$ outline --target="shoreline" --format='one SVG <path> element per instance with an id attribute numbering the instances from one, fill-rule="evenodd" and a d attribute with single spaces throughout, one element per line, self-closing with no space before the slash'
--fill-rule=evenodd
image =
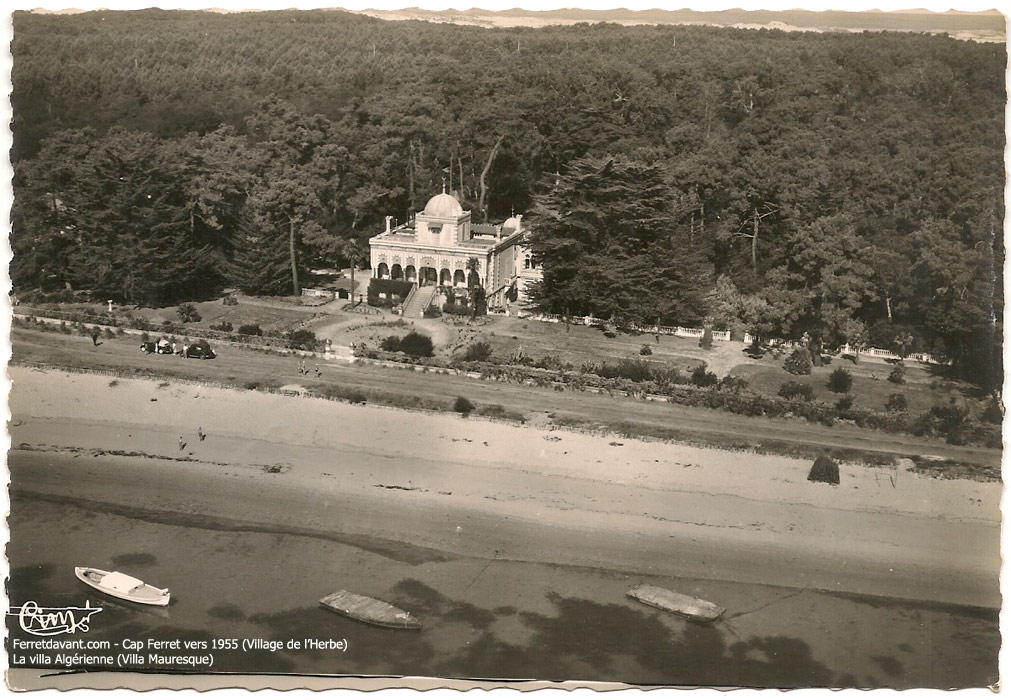
<path id="1" fill-rule="evenodd" d="M 707 449 L 630 439 L 619 441 L 577 433 L 348 404 L 193 386 L 160 386 L 152 380 L 120 380 L 114 388 L 100 375 L 55 374 L 13 367 L 11 488 L 65 495 L 69 487 L 78 498 L 150 507 L 151 493 L 190 512 L 219 513 L 360 534 L 485 559 L 494 552 L 520 559 L 684 575 L 694 578 L 814 588 L 919 600 L 999 607 L 999 484 L 962 480 L 944 481 L 910 472 L 843 464 L 841 487 L 807 483 L 804 461 Z M 149 457 L 76 455 L 47 475 L 18 444 L 143 452 Z M 197 461 L 158 464 L 156 457 L 181 456 L 175 442 L 180 432 L 188 433 Z M 208 435 L 207 442 L 195 441 L 198 423 Z M 263 469 L 270 464 L 283 465 L 276 474 Z"/>
<path id="2" fill-rule="evenodd" d="M 662 427 L 633 421 L 596 421 L 584 417 L 559 415 L 554 423 L 543 415 L 555 416 L 552 411 L 534 411 L 532 420 L 516 420 L 507 416 L 473 413 L 466 417 L 473 422 L 483 421 L 514 426 L 543 427 L 596 437 L 615 437 L 646 442 L 657 442 L 699 449 L 712 449 L 735 453 L 811 460 L 821 454 L 827 454 L 837 461 L 877 468 L 912 458 L 921 473 L 943 479 L 967 479 L 1001 484 L 1001 452 L 976 446 L 958 447 L 958 456 L 942 456 L 951 452 L 950 447 L 924 443 L 919 449 L 896 445 L 879 449 L 863 446 L 844 446 L 802 437 L 775 436 L 756 442 L 749 438 L 741 442 L 728 435 L 677 427 Z M 268 386 L 260 385 L 253 389 L 244 389 L 233 383 L 136 370 L 118 370 L 110 368 L 71 367 L 57 364 L 11 359 L 9 366 L 38 371 L 172 382 L 200 387 L 239 391 L 254 391 L 258 393 L 293 398 L 355 403 L 338 397 L 328 398 L 307 393 L 308 388 L 300 385 Z M 399 406 L 370 397 L 369 407 L 433 416 L 458 415 L 449 405 L 435 408 L 424 405 Z M 385 369 L 413 373 L 414 366 L 395 364 Z M 857 442 L 868 441 L 877 436 L 876 431 L 868 430 L 866 437 L 852 438 Z M 767 419 L 771 431 L 784 419 Z M 701 408 L 692 409 L 674 405 L 682 411 L 709 411 Z"/>
<path id="3" fill-rule="evenodd" d="M 524 559 L 513 559 L 447 552 L 399 541 L 323 530 L 285 526 L 272 526 L 254 521 L 241 521 L 208 515 L 183 514 L 175 511 L 134 508 L 125 505 L 29 491 L 13 491 L 19 500 L 39 502 L 56 506 L 66 506 L 103 515 L 119 517 L 151 524 L 234 534 L 249 533 L 260 535 L 277 535 L 318 540 L 358 549 L 404 564 L 413 565 L 432 562 L 443 563 L 465 559 L 497 564 L 541 565 L 577 574 L 581 572 L 595 575 L 652 578 L 657 577 L 657 572 L 621 570 L 606 566 L 586 565 Z M 935 611 L 968 614 L 988 615 L 1000 611 L 1000 605 L 983 605 L 875 595 L 827 588 L 806 587 L 799 589 L 779 584 L 765 583 L 750 584 L 746 582 L 692 577 L 692 582 L 710 582 L 716 584 L 751 585 L 832 596 L 873 605 L 887 599 L 889 605 L 908 605 Z M 405 549 L 418 551 L 404 553 Z"/>
<path id="4" fill-rule="evenodd" d="M 250 532 L 228 532 L 146 522 L 63 504 L 23 499 L 12 509 L 11 599 L 73 604 L 89 591 L 68 570 L 86 548 L 93 562 L 108 562 L 173 590 L 173 605 L 162 611 L 135 610 L 109 601 L 90 637 L 116 642 L 142 634 L 157 640 L 224 638 L 283 640 L 294 638 L 347 639 L 349 652 L 337 655 L 306 651 L 271 654 L 217 654 L 212 671 L 331 675 L 338 674 L 454 678 L 530 678 L 655 685 L 743 685 L 751 687 L 978 687 L 994 682 L 999 639 L 996 611 L 781 587 L 629 574 L 533 562 L 491 561 L 466 557 L 412 563 L 374 554 L 355 546 L 297 536 Z M 424 627 L 417 633 L 399 635 L 322 611 L 315 601 L 337 587 L 379 596 L 422 617 Z M 712 625 L 699 625 L 627 599 L 627 590 L 643 582 L 709 596 L 727 606 L 728 614 Z M 840 654 L 840 632 L 848 642 Z M 948 652 L 935 654 L 942 642 Z"/>

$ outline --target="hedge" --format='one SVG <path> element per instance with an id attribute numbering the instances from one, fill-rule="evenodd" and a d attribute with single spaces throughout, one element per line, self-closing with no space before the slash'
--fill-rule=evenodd
<path id="1" fill-rule="evenodd" d="M 367 292 L 367 298 L 369 306 L 394 306 L 393 297 L 398 297 L 402 300 L 408 296 L 413 288 L 413 283 L 402 280 L 371 278 Z M 384 293 L 386 295 L 386 299 L 381 298 Z"/>

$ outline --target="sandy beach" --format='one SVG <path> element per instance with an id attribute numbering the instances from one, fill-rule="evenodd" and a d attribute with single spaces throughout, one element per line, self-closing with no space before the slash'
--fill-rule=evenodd
<path id="1" fill-rule="evenodd" d="M 763 639 L 804 628 L 805 655 L 834 660 L 815 684 L 864 680 L 848 668 L 873 665 L 874 652 L 908 646 L 921 665 L 908 660 L 875 679 L 890 685 L 952 683 L 939 662 L 903 636 L 923 627 L 923 615 L 938 615 L 930 645 L 946 624 L 958 635 L 953 605 L 998 609 L 1000 484 L 928 478 L 903 469 L 842 464 L 840 486 L 809 483 L 807 461 L 578 433 L 475 419 L 200 386 L 11 367 L 12 568 L 37 566 L 33 581 L 50 577 L 45 550 L 85 547 L 91 526 L 69 531 L 32 521 L 41 518 L 100 518 L 137 538 L 135 549 L 156 558 L 138 563 L 178 588 L 195 561 L 165 569 L 165 555 L 196 531 L 213 534 L 216 560 L 200 562 L 218 580 L 244 551 L 265 558 L 271 578 L 304 565 L 295 555 L 323 547 L 335 550 L 297 584 L 302 606 L 335 588 L 353 587 L 397 593 L 425 607 L 419 589 L 407 580 L 470 605 L 548 616 L 570 598 L 636 610 L 622 595 L 635 582 L 649 581 L 715 600 L 728 607 L 727 622 L 741 640 Z M 971 616 L 979 632 L 963 656 L 979 659 L 971 673 L 953 648 L 946 663 L 963 683 L 979 683 L 996 635 L 996 618 Z M 659 671 L 640 659 L 617 664 L 616 677 L 595 680 L 706 682 L 697 672 Z M 848 619 L 863 661 L 845 660 L 823 632 Z M 504 613 L 470 629 L 494 629 L 512 645 L 530 639 L 530 631 Z M 866 625 L 856 625 L 851 607 L 865 608 L 870 597 L 897 621 L 885 634 L 864 610 Z M 276 583 L 256 598 L 260 616 L 292 606 Z M 465 674 L 475 670 L 444 650 L 424 671 Z M 584 659 L 559 670 L 571 679 L 595 670 Z M 518 658 L 500 668 L 515 672 L 531 661 Z M 269 541 L 285 537 L 293 546 L 270 551 Z M 685 624 L 645 615 L 676 631 Z M 18 502 L 33 503 L 31 511 L 18 512 Z M 31 535 L 18 525 L 33 522 Z"/>

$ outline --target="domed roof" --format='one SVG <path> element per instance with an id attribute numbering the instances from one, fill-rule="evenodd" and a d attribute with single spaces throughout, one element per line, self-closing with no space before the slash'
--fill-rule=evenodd
<path id="1" fill-rule="evenodd" d="M 505 221 L 502 225 L 503 230 L 509 229 L 518 230 L 521 226 L 520 221 L 517 217 L 513 216 Z"/>
<path id="2" fill-rule="evenodd" d="M 458 200 L 453 196 L 444 192 L 431 198 L 426 205 L 424 211 L 424 215 L 441 218 L 455 218 L 461 216 L 464 212 Z"/>

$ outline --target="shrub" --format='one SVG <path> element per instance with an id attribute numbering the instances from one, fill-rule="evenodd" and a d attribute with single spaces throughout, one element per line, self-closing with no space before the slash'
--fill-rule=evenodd
<path id="1" fill-rule="evenodd" d="M 348 388 L 343 391 L 343 398 L 350 403 L 355 404 L 366 405 L 368 398 L 367 394 L 361 390 L 353 388 Z"/>
<path id="2" fill-rule="evenodd" d="M 834 484 L 838 485 L 840 481 L 839 468 L 836 462 L 826 455 L 819 455 L 814 462 L 809 472 L 808 479 L 810 481 Z"/>
<path id="3" fill-rule="evenodd" d="M 371 278 L 367 292 L 367 301 L 370 306 L 384 306 L 389 307 L 394 305 L 396 296 L 403 300 L 410 293 L 413 287 L 412 283 L 402 280 Z"/>
<path id="4" fill-rule="evenodd" d="M 729 375 L 720 380 L 719 387 L 722 390 L 737 393 L 745 391 L 748 386 L 748 380 L 742 377 L 731 376 Z"/>
<path id="5" fill-rule="evenodd" d="M 233 325 L 229 322 L 223 321 L 217 324 L 213 324 L 209 327 L 213 330 L 217 330 L 223 332 L 231 332 L 233 329 Z"/>
<path id="6" fill-rule="evenodd" d="M 471 401 L 466 398 L 461 396 L 456 398 L 453 408 L 454 411 L 466 416 L 473 411 L 475 407 Z"/>
<path id="7" fill-rule="evenodd" d="M 262 336 L 263 332 L 258 324 L 252 323 L 254 324 L 244 324 L 239 326 L 238 333 L 242 335 L 249 335 Z"/>
<path id="8" fill-rule="evenodd" d="M 360 404 L 365 405 L 370 397 L 365 392 L 358 388 L 337 384 L 315 384 L 308 387 L 311 395 L 331 400 L 342 400 L 354 404 Z"/>
<path id="9" fill-rule="evenodd" d="M 400 336 L 391 335 L 383 339 L 380 343 L 380 349 L 389 352 L 396 352 L 400 350 Z"/>
<path id="10" fill-rule="evenodd" d="M 201 317 L 195 306 L 191 303 L 183 303 L 177 309 L 177 314 L 181 322 L 188 323 L 199 322 Z"/>
<path id="11" fill-rule="evenodd" d="M 480 287 L 471 288 L 473 311 L 475 315 L 487 315 L 487 303 L 485 290 Z"/>
<path id="12" fill-rule="evenodd" d="M 555 370 L 560 370 L 564 367 L 562 361 L 556 355 L 546 355 L 535 361 L 533 366 L 540 369 Z"/>
<path id="13" fill-rule="evenodd" d="M 462 360 L 469 361 L 481 362 L 489 360 L 492 354 L 492 348 L 490 344 L 484 341 L 478 341 L 468 346 L 464 352 Z"/>
<path id="14" fill-rule="evenodd" d="M 694 368 L 691 375 L 691 381 L 693 385 L 700 387 L 706 387 L 715 385 L 720 381 L 715 373 L 708 371 L 706 363 L 704 362 Z"/>
<path id="15" fill-rule="evenodd" d="M 839 393 L 847 393 L 850 389 L 852 385 L 852 375 L 846 369 L 839 367 L 829 374 L 828 387 L 832 392 Z"/>
<path id="16" fill-rule="evenodd" d="M 784 363 L 784 369 L 788 372 L 795 375 L 810 375 L 813 363 L 809 350 L 805 347 L 797 347 L 791 354 Z"/>
<path id="17" fill-rule="evenodd" d="M 1002 404 L 998 396 L 995 395 L 990 397 L 987 401 L 980 417 L 982 421 L 989 423 L 998 425 L 1002 424 L 1004 412 Z"/>
<path id="18" fill-rule="evenodd" d="M 707 350 L 711 350 L 713 342 L 713 336 L 711 327 L 705 326 L 703 334 L 701 337 L 699 343 L 700 348 Z"/>
<path id="19" fill-rule="evenodd" d="M 958 445 L 965 444 L 965 425 L 969 416 L 969 411 L 966 406 L 952 398 L 947 404 L 937 405 L 932 408 L 931 412 L 936 418 L 947 442 Z"/>
<path id="20" fill-rule="evenodd" d="M 789 400 L 799 399 L 805 401 L 813 401 L 814 397 L 814 393 L 813 389 L 810 385 L 798 382 L 790 382 L 783 383 L 778 391 L 778 395 Z"/>
<path id="21" fill-rule="evenodd" d="M 841 397 L 836 403 L 835 408 L 839 411 L 848 411 L 852 409 L 854 401 L 854 397 L 849 395 Z"/>
<path id="22" fill-rule="evenodd" d="M 888 376 L 888 381 L 897 384 L 905 384 L 905 366 L 900 362 L 895 365 Z"/>
<path id="23" fill-rule="evenodd" d="M 412 331 L 401 339 L 399 345 L 399 351 L 414 357 L 431 357 L 434 353 L 434 348 L 433 343 L 430 337 L 426 335 Z"/>
<path id="24" fill-rule="evenodd" d="M 889 394 L 885 404 L 885 409 L 890 412 L 903 412 L 907 410 L 908 404 L 905 395 L 898 393 Z"/>
<path id="25" fill-rule="evenodd" d="M 653 354 L 651 347 L 647 344 L 643 344 L 640 349 L 639 354 L 643 356 L 648 356 Z"/>
<path id="26" fill-rule="evenodd" d="M 652 379 L 652 370 L 649 363 L 644 360 L 638 360 L 624 359 L 613 365 L 606 363 L 602 363 L 599 367 L 596 372 L 599 376 L 610 379 L 617 378 L 622 378 L 637 382 L 648 381 Z"/>
<path id="27" fill-rule="evenodd" d="M 312 351 L 316 348 L 318 341 L 315 333 L 306 329 L 301 329 L 288 332 L 285 337 L 287 347 L 291 349 Z"/>
<path id="28" fill-rule="evenodd" d="M 666 366 L 661 365 L 653 368 L 653 374 L 652 379 L 660 387 L 668 391 L 673 387 L 692 383 L 690 377 L 685 375 L 678 367 Z"/>

